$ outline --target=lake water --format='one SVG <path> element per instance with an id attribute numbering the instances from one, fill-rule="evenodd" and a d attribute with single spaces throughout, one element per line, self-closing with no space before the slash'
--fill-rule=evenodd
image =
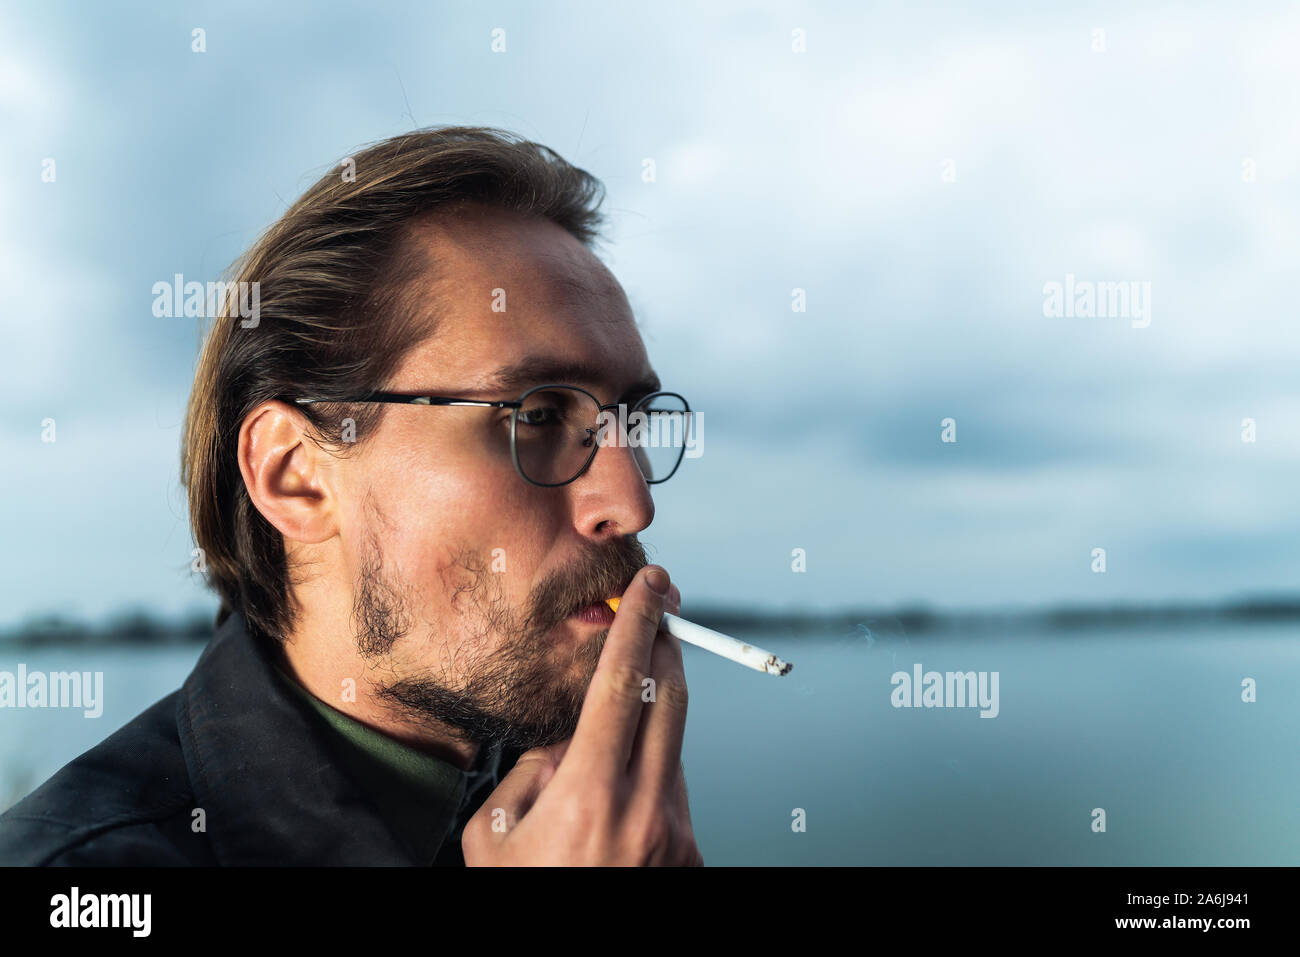
<path id="1" fill-rule="evenodd" d="M 1300 650 L 1295 624 L 1025 633 L 1006 638 L 949 634 L 903 637 L 897 628 L 858 629 L 851 634 L 739 634 L 795 663 L 793 673 L 778 680 L 686 647 L 691 701 L 684 756 L 696 836 L 708 864 L 1049 865 L 1294 865 L 1300 854 Z M 197 647 L 0 650 L 0 669 L 104 671 L 104 715 L 89 720 L 73 709 L 0 710 L 0 808 L 9 804 L 181 683 L 201 651 Z M 981 719 L 978 707 L 895 708 L 891 675 L 918 664 L 926 671 L 998 672 L 998 715 Z M 1242 702 L 1244 678 L 1255 679 L 1257 701 Z M 1105 809 L 1105 832 L 1093 832 L 1095 808 Z"/>

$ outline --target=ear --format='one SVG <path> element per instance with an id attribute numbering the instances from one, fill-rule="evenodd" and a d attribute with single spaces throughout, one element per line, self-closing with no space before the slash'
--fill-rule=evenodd
<path id="1" fill-rule="evenodd" d="M 237 455 L 240 471 L 254 506 L 289 541 L 315 544 L 327 540 L 337 532 L 336 499 L 331 481 L 332 458 L 307 438 L 308 422 L 301 412 L 280 401 L 267 401 L 254 409 L 243 419 L 238 438 Z"/>

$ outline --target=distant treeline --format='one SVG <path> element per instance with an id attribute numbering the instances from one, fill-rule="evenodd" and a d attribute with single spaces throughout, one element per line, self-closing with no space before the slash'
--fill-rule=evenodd
<path id="1" fill-rule="evenodd" d="M 1014 609 L 966 612 L 920 608 L 827 610 L 808 609 L 764 610 L 716 605 L 684 606 L 682 616 L 719 631 L 739 633 L 776 630 L 794 634 L 850 633 L 855 631 L 902 635 L 918 635 L 931 632 L 1050 631 L 1178 625 L 1197 626 L 1228 622 L 1242 624 L 1300 620 L 1300 596 L 1260 597 L 1212 604 L 1138 604 L 1095 606 L 1057 606 L 1040 609 Z M 120 615 L 98 625 L 53 616 L 36 619 L 0 633 L 0 647 L 27 647 L 39 645 L 157 645 L 205 642 L 213 635 L 216 610 L 170 619 L 139 611 Z"/>
<path id="2" fill-rule="evenodd" d="M 215 613 L 198 613 L 178 619 L 170 619 L 140 611 L 117 616 L 99 624 L 91 624 L 55 616 L 42 617 L 0 633 L 0 646 L 25 647 L 40 645 L 76 646 L 81 645 L 155 645 L 206 642 L 214 632 Z"/>
<path id="3" fill-rule="evenodd" d="M 1300 596 L 1272 596 L 1206 604 L 1172 603 L 1163 604 L 1061 605 L 1048 607 L 969 611 L 938 610 L 921 607 L 890 609 L 856 609 L 817 612 L 799 609 L 755 614 L 749 610 L 718 606 L 683 608 L 683 616 L 719 631 L 755 629 L 821 633 L 875 630 L 899 634 L 921 634 L 929 632 L 970 632 L 1061 631 L 1107 628 L 1123 629 L 1152 625 L 1207 625 L 1230 622 L 1240 624 L 1300 620 Z"/>

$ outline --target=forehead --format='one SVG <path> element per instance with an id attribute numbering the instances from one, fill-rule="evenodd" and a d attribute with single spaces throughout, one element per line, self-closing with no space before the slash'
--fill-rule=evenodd
<path id="1" fill-rule="evenodd" d="M 423 277 L 412 283 L 417 308 L 436 323 L 436 332 L 407 354 L 389 386 L 397 391 L 453 391 L 459 395 L 493 397 L 520 393 L 531 385 L 557 381 L 588 386 L 605 401 L 615 401 L 626 389 L 652 384 L 653 375 L 631 309 L 620 285 L 596 256 L 566 230 L 549 221 L 476 205 L 420 224 L 410 237 L 415 253 L 428 261 Z"/>

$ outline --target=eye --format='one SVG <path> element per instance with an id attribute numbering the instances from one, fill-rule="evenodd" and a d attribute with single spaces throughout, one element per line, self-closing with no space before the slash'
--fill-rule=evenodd
<path id="1" fill-rule="evenodd" d="M 518 410 L 518 421 L 520 425 L 540 428 L 556 426 L 564 421 L 564 411 L 556 406 L 538 405 Z"/>
<path id="2" fill-rule="evenodd" d="M 566 389 L 555 388 L 542 390 L 530 394 L 522 407 L 518 409 L 517 420 L 520 427 L 536 435 L 571 427 L 585 417 L 594 417 L 594 405 L 580 393 Z"/>

